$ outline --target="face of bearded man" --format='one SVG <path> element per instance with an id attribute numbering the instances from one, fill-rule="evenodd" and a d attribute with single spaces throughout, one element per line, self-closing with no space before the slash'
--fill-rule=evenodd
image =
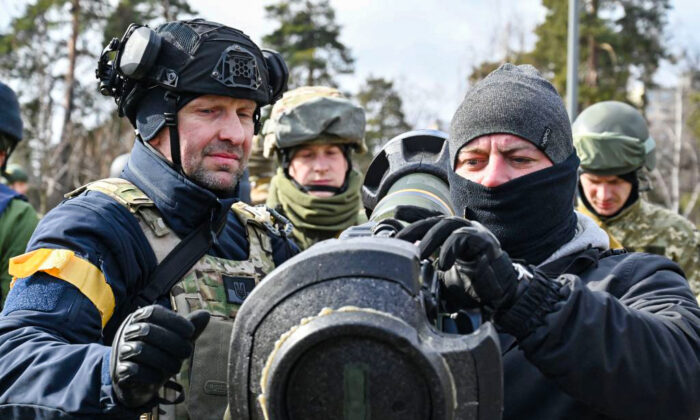
<path id="1" fill-rule="evenodd" d="M 229 193 L 233 192 L 240 177 L 246 168 L 250 152 L 254 128 L 253 116 L 256 108 L 254 101 L 215 95 L 203 95 L 191 101 L 178 112 L 178 121 L 182 166 L 184 173 L 199 185 L 216 193 Z M 171 161 L 169 130 L 165 127 L 150 144 Z"/>

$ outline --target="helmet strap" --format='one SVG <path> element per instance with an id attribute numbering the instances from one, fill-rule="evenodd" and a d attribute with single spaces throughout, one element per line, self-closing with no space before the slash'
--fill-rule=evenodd
<path id="1" fill-rule="evenodd" d="M 10 156 L 16 147 L 18 143 L 19 142 L 14 142 L 6 151 L 5 159 L 4 160 L 0 168 L 0 173 L 3 177 L 7 178 L 8 173 L 7 175 L 6 169 L 9 159 Z"/>
<path id="2" fill-rule="evenodd" d="M 254 127 L 254 135 L 258 135 L 260 131 L 262 126 L 261 121 L 261 109 L 260 105 L 257 105 L 253 115 Z"/>
<path id="3" fill-rule="evenodd" d="M 179 134 L 177 124 L 177 103 L 180 97 L 167 90 L 164 96 L 167 111 L 163 113 L 165 120 L 165 124 L 169 129 L 171 158 L 175 171 L 182 172 L 180 149 Z"/>
<path id="4" fill-rule="evenodd" d="M 644 169 L 641 168 L 636 171 L 639 183 L 639 187 L 638 188 L 639 192 L 650 192 L 653 188 L 648 172 Z"/>
<path id="5" fill-rule="evenodd" d="M 290 178 L 291 182 L 300 190 L 305 193 L 314 192 L 330 192 L 336 195 L 342 193 L 347 188 L 345 185 L 342 187 L 336 187 L 324 185 L 302 185 L 292 178 Z"/>

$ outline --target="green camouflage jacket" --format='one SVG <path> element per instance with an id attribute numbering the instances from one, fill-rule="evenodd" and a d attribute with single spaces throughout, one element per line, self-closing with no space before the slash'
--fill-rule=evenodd
<path id="1" fill-rule="evenodd" d="M 691 287 L 695 295 L 700 295 L 700 234 L 695 226 L 685 218 L 662 207 L 641 199 L 614 217 L 595 220 L 626 248 L 636 252 L 644 252 L 663 255 L 679 264 L 684 271 Z"/>

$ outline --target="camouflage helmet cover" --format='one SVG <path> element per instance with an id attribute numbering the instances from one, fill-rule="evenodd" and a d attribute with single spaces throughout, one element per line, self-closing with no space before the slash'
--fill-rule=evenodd
<path id="1" fill-rule="evenodd" d="M 584 110 L 575 120 L 572 128 L 575 147 L 581 161 L 581 167 L 583 171 L 603 175 L 619 175 L 632 172 L 643 167 L 650 171 L 655 167 L 655 142 L 649 134 L 647 126 L 643 116 L 633 107 L 625 103 L 614 101 L 605 101 L 593 105 Z"/>
<path id="2" fill-rule="evenodd" d="M 349 100 L 338 89 L 322 86 L 306 86 L 289 91 L 276 103 L 272 109 L 270 117 L 266 122 L 262 131 L 264 138 L 264 154 L 266 158 L 272 156 L 275 149 L 285 149 L 308 144 L 348 144 L 354 148 L 357 153 L 364 153 L 367 149 L 364 141 L 365 127 L 365 113 L 363 109 Z"/>

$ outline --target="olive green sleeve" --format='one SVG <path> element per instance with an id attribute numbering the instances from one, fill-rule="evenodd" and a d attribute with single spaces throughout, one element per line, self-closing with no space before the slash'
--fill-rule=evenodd
<path id="1" fill-rule="evenodd" d="M 0 285 L 2 292 L 2 306 L 9 291 L 11 278 L 8 272 L 8 263 L 10 258 L 24 253 L 28 242 L 38 223 L 38 218 L 36 213 L 30 204 L 21 200 L 13 199 L 0 217 Z"/>

